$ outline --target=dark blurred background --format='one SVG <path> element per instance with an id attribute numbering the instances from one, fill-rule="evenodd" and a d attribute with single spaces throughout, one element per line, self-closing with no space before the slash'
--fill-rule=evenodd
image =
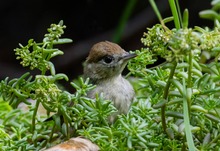
<path id="1" fill-rule="evenodd" d="M 152 27 L 158 20 L 150 5 L 148 0 L 113 0 L 109 1 L 101 0 L 81 0 L 77 1 L 67 0 L 58 1 L 52 0 L 22 0 L 18 1 L 10 0 L 0 1 L 0 15 L 1 19 L 0 28 L 0 78 L 3 79 L 6 77 L 15 78 L 30 70 L 27 68 L 23 68 L 16 59 L 16 57 L 13 50 L 18 47 L 18 43 L 26 45 L 28 40 L 32 38 L 37 42 L 42 42 L 43 37 L 51 23 L 57 23 L 62 19 L 67 27 L 63 36 L 72 39 L 73 43 L 61 47 L 64 52 L 64 55 L 56 57 L 53 61 L 55 65 L 57 73 L 66 73 L 71 80 L 82 74 L 82 63 L 85 59 L 91 46 L 97 42 L 107 40 L 116 42 L 127 51 L 139 49 L 143 46 L 140 40 L 147 27 Z M 182 12 L 185 8 L 189 8 L 189 26 L 192 27 L 196 25 L 201 26 L 212 26 L 212 22 L 207 20 L 201 19 L 198 14 L 202 10 L 211 8 L 210 0 L 179 0 Z M 171 16 L 171 12 L 169 7 L 168 0 L 155 0 L 158 6 L 163 18 Z M 120 22 L 124 20 L 126 22 L 125 26 L 120 26 Z M 37 74 L 39 71 L 32 71 L 32 74 Z M 123 15 L 126 10 L 129 11 Z"/>

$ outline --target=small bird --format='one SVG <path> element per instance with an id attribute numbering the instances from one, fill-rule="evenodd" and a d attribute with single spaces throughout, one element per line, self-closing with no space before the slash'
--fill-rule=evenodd
<path id="1" fill-rule="evenodd" d="M 84 77 L 89 78 L 92 84 L 96 85 L 96 88 L 88 92 L 88 98 L 95 98 L 96 94 L 103 94 L 104 98 L 113 101 L 114 106 L 117 108 L 118 112 L 109 117 L 110 124 L 115 121 L 117 115 L 122 113 L 126 114 L 128 112 L 132 102 L 135 96 L 134 90 L 131 84 L 122 76 L 122 72 L 126 66 L 129 59 L 134 58 L 137 54 L 132 54 L 127 52 L 123 49 L 117 44 L 107 41 L 103 41 L 97 43 L 93 45 L 85 62 L 84 67 Z"/>

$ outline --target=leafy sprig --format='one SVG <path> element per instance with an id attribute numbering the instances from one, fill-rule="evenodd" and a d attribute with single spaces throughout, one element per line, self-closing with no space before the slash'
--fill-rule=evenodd
<path id="1" fill-rule="evenodd" d="M 30 66 L 31 71 L 32 70 L 36 68 L 40 70 L 44 75 L 48 69 L 52 73 L 50 74 L 55 75 L 55 70 L 54 66 L 52 62 L 50 62 L 50 59 L 58 55 L 63 55 L 62 51 L 56 48 L 53 48 L 54 45 L 59 44 L 63 44 L 72 42 L 72 40 L 70 39 L 65 38 L 61 39 L 61 35 L 64 34 L 64 30 L 67 26 L 63 25 L 63 21 L 60 21 L 58 25 L 55 24 L 51 24 L 51 26 L 48 30 L 49 34 L 45 34 L 45 38 L 44 38 L 42 43 L 38 43 L 36 42 L 32 39 L 29 40 L 27 45 L 25 47 L 21 44 L 19 44 L 20 48 L 17 48 L 14 50 L 16 55 L 17 55 L 16 59 L 20 59 L 22 60 L 21 62 L 22 66 L 27 67 L 25 66 Z"/>

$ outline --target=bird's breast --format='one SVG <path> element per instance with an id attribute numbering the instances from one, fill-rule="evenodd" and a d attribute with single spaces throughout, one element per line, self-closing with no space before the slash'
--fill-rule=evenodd
<path id="1" fill-rule="evenodd" d="M 114 106 L 118 109 L 119 113 L 127 113 L 134 98 L 135 93 L 134 92 L 133 88 L 129 82 L 121 76 L 114 78 L 105 80 L 97 84 L 95 89 L 91 90 L 88 94 L 88 97 L 93 98 L 95 98 L 95 95 L 103 93 L 104 99 L 110 100 L 113 101 Z"/>

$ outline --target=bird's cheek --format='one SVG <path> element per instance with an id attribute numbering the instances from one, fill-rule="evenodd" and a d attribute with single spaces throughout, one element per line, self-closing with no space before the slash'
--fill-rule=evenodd
<path id="1" fill-rule="evenodd" d="M 93 71 L 94 75 L 95 73 L 97 77 L 100 78 L 105 78 L 106 76 L 107 75 L 108 75 L 109 70 L 105 67 L 101 65 L 98 65 L 94 66 L 92 73 Z"/>

